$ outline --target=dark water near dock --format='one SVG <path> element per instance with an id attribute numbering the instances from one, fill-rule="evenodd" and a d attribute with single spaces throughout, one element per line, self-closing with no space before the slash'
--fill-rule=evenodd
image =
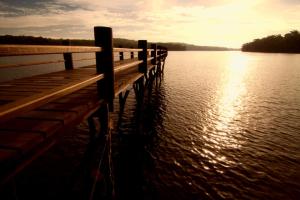
<path id="1" fill-rule="evenodd" d="M 151 98 L 146 98 L 143 108 L 145 115 L 138 114 L 133 90 L 129 95 L 120 129 L 115 129 L 112 136 L 113 179 L 117 199 L 298 199 L 300 195 L 300 54 L 272 54 L 229 52 L 169 52 L 166 64 L 164 77 L 159 87 L 153 87 Z M 57 145 L 22 173 L 16 180 L 19 199 L 80 199 L 80 183 L 68 190 L 73 175 L 80 164 L 88 139 L 86 124 L 82 124 L 73 132 L 67 133 Z M 116 126 L 118 112 L 113 117 Z M 104 183 L 101 188 L 105 193 L 106 187 Z"/>

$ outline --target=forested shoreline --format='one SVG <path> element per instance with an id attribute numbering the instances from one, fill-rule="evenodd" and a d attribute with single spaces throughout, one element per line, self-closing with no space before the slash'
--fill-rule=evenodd
<path id="1" fill-rule="evenodd" d="M 283 35 L 285 36 L 279 35 L 271 35 L 260 39 L 256 39 L 251 42 L 244 44 L 243 45 L 241 50 L 247 52 L 260 52 L 281 53 L 300 53 L 300 35 L 299 31 L 295 30 Z"/>
<path id="2" fill-rule="evenodd" d="M 0 36 L 0 44 L 16 44 L 39 45 L 62 45 L 66 43 L 66 41 L 70 41 L 70 45 L 81 46 L 94 46 L 94 40 L 78 39 L 69 39 L 71 40 L 63 39 L 57 39 L 40 37 L 28 36 L 17 36 L 7 35 L 4 35 Z M 224 47 L 204 46 L 200 46 L 182 43 L 157 43 L 157 44 L 168 48 L 169 51 L 219 51 L 238 50 L 236 49 L 228 48 Z M 137 48 L 137 42 L 136 40 L 132 40 L 120 38 L 115 38 L 113 39 L 114 47 L 135 48 Z M 149 42 L 149 48 L 150 46 L 151 42 L 150 44 Z"/>

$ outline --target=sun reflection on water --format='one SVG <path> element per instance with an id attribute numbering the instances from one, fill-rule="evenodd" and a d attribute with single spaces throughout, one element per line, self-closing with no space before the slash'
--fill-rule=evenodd
<path id="1" fill-rule="evenodd" d="M 204 126 L 203 130 L 207 135 L 203 137 L 207 143 L 203 146 L 202 151 L 210 160 L 209 162 L 213 164 L 220 162 L 226 164 L 227 167 L 235 163 L 224 156 L 221 152 L 221 150 L 228 149 L 237 149 L 241 147 L 242 141 L 238 140 L 236 134 L 242 129 L 233 122 L 240 118 L 240 113 L 244 107 L 243 97 L 246 93 L 245 78 L 247 73 L 249 62 L 247 57 L 240 52 L 236 52 L 228 57 L 228 64 L 222 69 L 224 70 L 222 79 L 220 82 L 220 88 L 218 94 L 216 98 L 217 99 L 216 104 L 213 109 L 209 111 L 210 115 L 214 118 L 215 123 L 210 124 L 212 131 L 205 131 L 209 128 L 205 127 Z M 207 150 L 207 147 L 212 148 L 216 151 L 213 154 Z"/>
<path id="2" fill-rule="evenodd" d="M 243 107 L 242 95 L 245 94 L 246 90 L 244 80 L 247 70 L 247 58 L 241 54 L 238 53 L 233 55 L 229 58 L 229 62 L 225 70 L 224 79 L 221 84 L 224 86 L 220 90 L 220 96 L 219 101 L 217 105 L 217 116 L 219 116 L 217 127 L 216 125 L 217 130 L 227 133 L 231 130 L 229 127 L 231 122 L 239 115 L 238 111 L 242 109 Z"/>

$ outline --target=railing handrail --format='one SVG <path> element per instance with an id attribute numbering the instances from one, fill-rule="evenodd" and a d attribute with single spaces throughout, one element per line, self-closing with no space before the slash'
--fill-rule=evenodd
<path id="1" fill-rule="evenodd" d="M 134 48 L 113 48 L 113 52 L 139 52 L 143 50 L 144 49 Z"/>
<path id="2" fill-rule="evenodd" d="M 53 45 L 0 45 L 0 57 L 8 56 L 12 56 L 33 55 L 53 54 L 72 53 L 86 53 L 101 52 L 102 48 L 100 47 L 86 46 L 73 46 Z"/>
<path id="3" fill-rule="evenodd" d="M 13 56 L 22 56 L 56 54 L 62 54 L 83 53 L 93 53 L 102 51 L 102 47 L 84 46 L 74 46 L 52 45 L 10 45 L 4 44 L 6 45 L 0 45 L 0 57 Z M 6 64 L 0 65 L 0 69 L 3 68 L 10 68 L 23 67 L 37 65 L 41 65 L 59 63 L 65 62 L 65 60 L 52 60 L 50 61 L 41 61 L 35 62 L 11 64 Z M 135 52 L 140 52 L 144 50 L 140 48 L 113 48 L 113 52 L 117 52 L 121 53 L 126 52 L 134 53 Z M 90 58 L 86 59 L 85 58 L 81 59 L 71 59 L 74 61 L 91 60 L 96 58 Z M 157 53 L 167 51 L 162 47 L 157 49 Z M 151 52 L 156 51 L 153 49 L 148 47 L 147 52 Z"/>
<path id="4" fill-rule="evenodd" d="M 89 46 L 76 46 L 70 45 L 72 46 L 58 45 L 27 45 L 19 44 L 21 45 L 11 44 L 1 44 L 0 47 L 0 57 L 9 56 L 18 56 L 35 55 L 52 54 L 73 53 L 90 53 L 101 52 L 102 48 L 101 47 Z M 144 49 L 134 48 L 113 48 L 113 52 L 139 52 L 143 50 Z M 157 50 L 165 50 L 165 48 L 157 48 Z M 154 49 L 149 48 L 151 49 L 147 49 L 147 51 L 154 51 Z"/>
<path id="5" fill-rule="evenodd" d="M 75 46 L 53 45 L 21 45 L 7 44 L 3 44 L 5 45 L 0 45 L 0 57 L 11 56 L 33 55 L 53 54 L 74 53 L 88 53 L 101 52 L 102 48 L 101 47 L 89 46 Z M 144 49 L 136 48 L 113 48 L 113 52 L 140 52 Z M 147 51 L 155 51 L 152 49 L 147 49 Z M 161 50 L 165 50 L 162 47 Z"/>

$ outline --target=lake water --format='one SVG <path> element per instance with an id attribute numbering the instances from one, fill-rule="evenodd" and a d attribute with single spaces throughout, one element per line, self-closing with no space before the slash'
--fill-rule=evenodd
<path id="1" fill-rule="evenodd" d="M 300 195 L 300 55 L 229 52 L 170 52 L 166 62 L 165 75 L 160 90 L 154 90 L 150 105 L 146 119 L 151 121 L 150 125 L 146 122 L 146 135 L 154 135 L 152 139 L 146 140 L 144 147 L 145 153 L 142 166 L 143 177 L 144 191 L 154 199 L 298 199 Z M 125 157 L 124 163 L 132 159 L 129 155 Z M 135 152 L 134 148 L 131 153 Z"/>
<path id="2" fill-rule="evenodd" d="M 166 62 L 164 76 L 159 86 L 154 86 L 151 97 L 146 98 L 142 108 L 145 112 L 142 116 L 137 113 L 133 90 L 128 98 L 121 126 L 113 131 L 112 144 L 115 195 L 120 199 L 298 199 L 300 195 L 300 54 L 273 54 L 230 52 L 169 52 Z M 53 189 L 53 182 L 63 189 L 62 182 L 69 177 L 69 167 L 77 166 L 87 141 L 86 129 L 83 124 L 76 133 L 68 135 L 46 155 L 42 157 L 21 175 L 19 179 L 20 196 L 30 196 L 32 188 L 40 187 L 43 195 L 58 198 L 62 189 Z M 116 126 L 117 113 L 113 116 Z M 60 168 L 55 164 L 60 161 Z M 41 171 L 41 166 L 48 168 Z"/>

